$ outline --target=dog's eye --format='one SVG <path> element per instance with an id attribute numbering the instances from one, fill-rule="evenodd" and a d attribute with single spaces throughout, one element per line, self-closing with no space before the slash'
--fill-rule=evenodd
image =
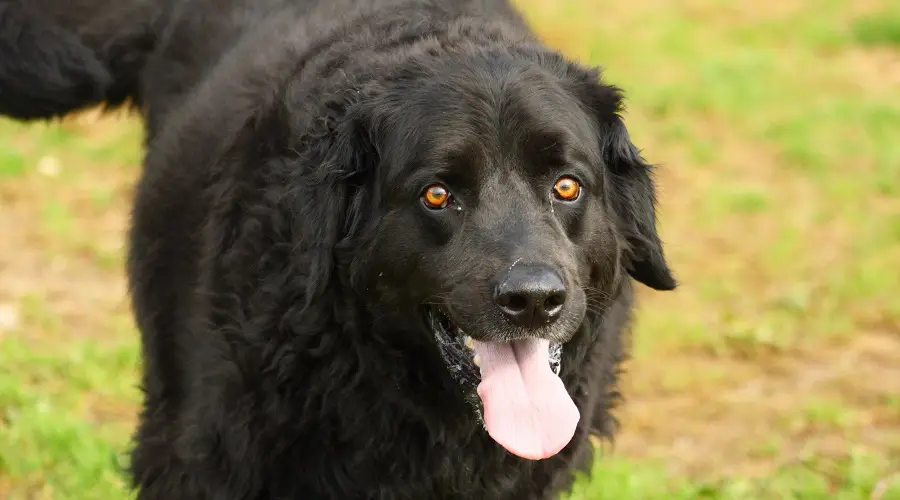
<path id="1" fill-rule="evenodd" d="M 428 208 L 435 209 L 442 209 L 446 207 L 450 200 L 450 192 L 442 185 L 438 184 L 434 184 L 427 187 L 422 197 L 423 202 Z"/>
<path id="2" fill-rule="evenodd" d="M 581 189 L 579 182 L 572 178 L 567 176 L 564 176 L 557 180 L 553 189 L 554 196 L 561 200 L 568 201 L 574 201 L 579 197 Z"/>

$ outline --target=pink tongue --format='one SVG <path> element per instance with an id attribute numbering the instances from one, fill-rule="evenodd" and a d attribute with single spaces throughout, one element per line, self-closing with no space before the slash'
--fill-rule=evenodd
<path id="1" fill-rule="evenodd" d="M 553 456 L 566 446 L 573 436 L 580 414 L 559 377 L 554 374 L 549 364 L 549 341 L 538 339 L 525 339 L 510 343 L 474 341 L 474 350 L 479 358 L 482 381 L 477 390 L 483 404 L 485 423 L 490 436 L 511 453 L 526 459 L 539 460 Z"/>

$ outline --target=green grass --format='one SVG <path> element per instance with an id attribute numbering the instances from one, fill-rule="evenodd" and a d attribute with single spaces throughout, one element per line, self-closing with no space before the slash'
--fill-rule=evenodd
<path id="1" fill-rule="evenodd" d="M 604 66 L 606 78 L 627 90 L 629 130 L 650 161 L 660 164 L 660 223 L 669 258 L 683 286 L 676 293 L 641 292 L 632 360 L 623 386 L 628 402 L 619 412 L 623 427 L 616 441 L 575 486 L 570 499 L 781 499 L 900 500 L 900 288 L 896 272 L 900 267 L 900 49 L 900 12 L 891 1 L 844 2 L 839 0 L 749 3 L 706 0 L 684 3 L 519 0 L 547 41 L 580 60 Z M 124 282 L 123 248 L 131 190 L 141 156 L 141 132 L 136 120 L 88 115 L 58 123 L 23 126 L 0 120 L 0 438 L 0 499 L 127 499 L 123 475 L 138 396 L 139 355 Z"/>
<path id="2" fill-rule="evenodd" d="M 129 427 L 120 422 L 103 420 L 103 406 L 95 403 L 99 399 L 110 401 L 134 401 L 133 374 L 137 366 L 137 353 L 133 340 L 123 336 L 122 345 L 104 348 L 91 341 L 70 342 L 62 345 L 36 347 L 25 342 L 13 340 L 4 341 L 0 350 L 0 363 L 4 368 L 0 373 L 0 400 L 4 404 L 0 413 L 4 426 L 0 436 L 0 467 L 7 479 L 17 485 L 13 492 L 21 494 L 33 489 L 47 496 L 63 498 L 120 498 L 124 483 L 120 468 L 127 463 L 120 459 L 127 442 Z"/>
<path id="3" fill-rule="evenodd" d="M 882 45 L 887 46 L 900 47 L 900 10 L 886 12 L 880 12 L 862 18 L 856 21 L 853 26 L 853 33 L 856 39 L 861 43 L 866 45 L 875 46 Z"/>
<path id="4" fill-rule="evenodd" d="M 619 500 L 623 499 L 658 500 L 687 500 L 692 499 L 725 500 L 801 499 L 808 500 L 850 500 L 870 498 L 876 486 L 885 490 L 881 494 L 881 500 L 894 500 L 900 497 L 900 477 L 894 482 L 881 482 L 889 469 L 887 464 L 868 454 L 856 452 L 843 459 L 830 461 L 812 460 L 790 464 L 782 467 L 775 473 L 763 479 L 734 478 L 706 483 L 667 476 L 664 465 L 651 463 L 637 464 L 615 460 L 597 461 L 589 476 L 584 475 L 566 500 Z"/>

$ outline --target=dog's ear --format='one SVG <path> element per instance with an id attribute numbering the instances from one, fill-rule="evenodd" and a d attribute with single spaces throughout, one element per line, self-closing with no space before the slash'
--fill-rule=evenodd
<path id="1" fill-rule="evenodd" d="M 303 248 L 310 265 L 306 299 L 310 301 L 322 293 L 334 277 L 335 264 L 349 258 L 348 249 L 353 248 L 353 240 L 365 223 L 371 190 L 365 188 L 378 161 L 378 153 L 372 140 L 367 119 L 361 111 L 357 110 L 341 116 L 333 117 L 309 128 L 297 150 L 300 155 L 293 179 L 291 196 L 295 223 L 300 225 L 294 233 L 302 235 Z"/>
<path id="2" fill-rule="evenodd" d="M 597 71 L 586 75 L 578 84 L 579 93 L 598 123 L 600 148 L 606 165 L 607 192 L 609 208 L 616 216 L 619 230 L 627 242 L 625 263 L 627 271 L 636 280 L 656 290 L 673 290 L 676 286 L 676 281 L 668 267 L 656 225 L 656 195 L 651 166 L 642 157 L 639 150 L 632 142 L 620 114 L 622 110 L 622 93 L 618 88 L 600 84 Z"/>
<path id="3" fill-rule="evenodd" d="M 656 198 L 651 166 L 644 161 L 635 145 L 631 142 L 627 129 L 618 115 L 608 126 L 601 140 L 608 170 L 610 205 L 620 221 L 620 230 L 628 243 L 626 264 L 629 274 L 638 281 L 656 290 L 673 290 L 676 286 L 676 282 L 668 266 L 656 226 Z"/>

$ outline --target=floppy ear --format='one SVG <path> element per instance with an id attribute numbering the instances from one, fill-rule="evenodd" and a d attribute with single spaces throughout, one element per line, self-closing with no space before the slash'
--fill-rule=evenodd
<path id="1" fill-rule="evenodd" d="M 622 95 L 618 88 L 598 83 L 598 72 L 591 72 L 580 82 L 581 94 L 599 125 L 600 147 L 607 170 L 607 193 L 610 210 L 615 214 L 620 232 L 628 243 L 625 262 L 627 271 L 636 280 L 656 290 L 673 290 L 676 286 L 676 282 L 667 264 L 656 226 L 656 198 L 651 166 L 642 158 L 639 150 L 632 142 L 620 115 L 622 108 Z"/>
<path id="2" fill-rule="evenodd" d="M 652 167 L 644 161 L 638 150 L 632 143 L 622 120 L 617 116 L 610 124 L 602 138 L 606 163 L 611 174 L 608 176 L 611 207 L 618 217 L 620 229 L 629 246 L 627 253 L 626 267 L 630 275 L 639 282 L 658 290 L 673 290 L 676 286 L 676 282 L 667 264 L 656 226 L 656 205 L 655 188 L 652 176 Z"/>
<path id="3" fill-rule="evenodd" d="M 292 198 L 295 223 L 301 225 L 294 232 L 301 236 L 309 267 L 306 300 L 311 301 L 321 294 L 332 280 L 336 263 L 352 257 L 347 249 L 353 247 L 350 243 L 365 222 L 368 190 L 361 189 L 378 160 L 377 152 L 368 132 L 367 121 L 357 112 L 333 122 L 326 121 L 320 124 L 325 130 L 312 129 L 296 152 L 300 153 L 292 182 Z"/>

